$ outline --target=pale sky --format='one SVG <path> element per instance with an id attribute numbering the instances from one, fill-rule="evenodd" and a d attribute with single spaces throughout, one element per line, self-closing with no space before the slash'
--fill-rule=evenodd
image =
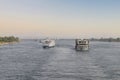
<path id="1" fill-rule="evenodd" d="M 0 36 L 7 36 L 12 35 L 17 36 L 21 38 L 37 38 L 46 37 L 65 38 L 74 38 L 83 37 L 87 38 L 96 37 L 120 37 L 120 0 L 0 0 Z"/>

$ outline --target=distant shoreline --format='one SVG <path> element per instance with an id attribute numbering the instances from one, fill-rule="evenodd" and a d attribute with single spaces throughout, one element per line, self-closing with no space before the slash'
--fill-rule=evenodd
<path id="1" fill-rule="evenodd" d="M 120 38 L 101 38 L 99 39 L 93 38 L 91 39 L 90 40 L 90 41 L 94 41 L 105 42 L 120 42 Z"/>
<path id="2" fill-rule="evenodd" d="M 4 42 L 0 42 L 0 46 L 3 45 L 8 44 L 10 43 Z"/>
<path id="3" fill-rule="evenodd" d="M 7 37 L 7 36 L 3 37 L 0 37 L 0 46 L 3 45 L 15 43 L 19 42 L 19 38 L 18 37 L 10 36 Z"/>
<path id="4" fill-rule="evenodd" d="M 0 42 L 0 46 L 10 44 L 18 43 L 20 41 L 15 41 L 11 42 Z"/>

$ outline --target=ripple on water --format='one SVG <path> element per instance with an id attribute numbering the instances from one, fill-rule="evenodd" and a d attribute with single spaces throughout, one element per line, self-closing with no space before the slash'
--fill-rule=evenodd
<path id="1" fill-rule="evenodd" d="M 17 44 L 10 45 L 0 46 L 0 80 L 120 80 L 120 60 L 119 62 L 120 56 L 120 50 L 118 49 L 120 46 L 120 44 L 112 43 L 92 42 L 90 44 L 90 51 L 86 52 L 76 52 L 74 49 L 74 41 L 72 40 L 62 40 L 57 42 L 58 47 L 57 45 L 55 48 L 47 49 L 43 49 L 39 43 L 32 41 L 27 41 L 21 42 Z"/>

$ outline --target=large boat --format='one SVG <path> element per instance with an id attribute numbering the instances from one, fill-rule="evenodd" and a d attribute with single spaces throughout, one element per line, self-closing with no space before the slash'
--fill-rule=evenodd
<path id="1" fill-rule="evenodd" d="M 50 48 L 55 46 L 55 40 L 47 39 L 46 39 L 42 41 L 41 42 L 43 46 L 43 48 Z"/>
<path id="2" fill-rule="evenodd" d="M 76 39 L 75 42 L 75 49 L 79 51 L 88 51 L 89 49 L 89 40 L 85 39 L 81 40 L 83 39 Z"/>

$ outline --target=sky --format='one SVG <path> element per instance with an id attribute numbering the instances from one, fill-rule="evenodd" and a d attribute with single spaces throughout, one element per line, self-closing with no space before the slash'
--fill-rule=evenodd
<path id="1" fill-rule="evenodd" d="M 22 38 L 41 38 L 45 37 L 60 38 L 76 38 L 80 37 L 84 38 L 99 37 L 120 37 L 120 0 L 0 0 L 0 36 L 9 36 L 11 35 L 16 36 Z"/>

